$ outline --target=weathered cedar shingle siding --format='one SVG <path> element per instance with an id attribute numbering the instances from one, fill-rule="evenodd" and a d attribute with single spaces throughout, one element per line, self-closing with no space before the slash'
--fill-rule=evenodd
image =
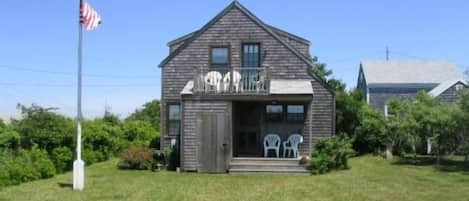
<path id="1" fill-rule="evenodd" d="M 405 88 L 370 88 L 369 92 L 370 100 L 370 104 L 375 108 L 384 111 L 384 105 L 389 101 L 395 98 L 406 99 L 411 99 L 415 98 L 418 92 L 421 91 L 427 91 L 430 89 L 428 88 L 409 88 L 411 89 Z"/>
<path id="2" fill-rule="evenodd" d="M 306 79 L 311 80 L 313 89 L 313 100 L 309 106 L 303 131 L 304 133 L 305 143 L 300 146 L 300 153 L 310 154 L 311 150 L 311 143 L 323 137 L 331 136 L 334 132 L 334 114 L 335 102 L 333 93 L 321 82 L 314 78 L 310 74 L 311 67 L 288 48 L 250 18 L 237 7 L 234 7 L 223 16 L 192 40 L 172 44 L 170 48 L 173 53 L 181 45 L 186 46 L 162 66 L 162 131 L 166 132 L 166 108 L 165 103 L 172 102 L 177 102 L 181 100 L 180 92 L 188 81 L 193 79 L 194 68 L 209 67 L 210 46 L 230 45 L 231 67 L 241 67 L 241 44 L 247 42 L 261 43 L 261 63 L 270 67 L 270 79 Z M 231 105 L 231 101 L 198 101 L 193 98 L 184 99 L 183 105 L 182 140 L 182 167 L 186 170 L 197 170 L 197 141 L 194 128 L 196 112 L 204 110 L 227 110 Z M 278 37 L 283 40 L 307 58 L 309 58 L 309 45 L 285 36 Z M 167 146 L 169 140 L 162 140 L 162 145 Z M 164 132 L 162 136 L 167 136 Z"/>
<path id="3" fill-rule="evenodd" d="M 461 83 L 457 83 L 446 90 L 438 96 L 438 98 L 441 102 L 448 103 L 456 103 L 458 100 L 460 91 L 457 91 L 456 89 L 456 85 Z"/>
<path id="4" fill-rule="evenodd" d="M 264 64 L 270 66 L 272 78 L 277 79 L 311 79 L 307 72 L 309 66 L 301 60 L 268 33 L 237 9 L 233 9 L 204 32 L 163 67 L 164 75 L 164 84 L 163 94 L 165 98 L 178 98 L 180 92 L 188 80 L 192 79 L 194 67 L 208 67 L 209 63 L 209 49 L 210 45 L 225 45 L 227 44 L 231 46 L 231 66 L 236 67 L 241 67 L 241 51 L 240 47 L 242 42 L 260 42 L 263 50 L 266 50 L 267 55 L 261 55 Z M 264 51 L 260 52 L 264 54 Z"/>
<path id="5" fill-rule="evenodd" d="M 187 100 L 183 102 L 183 129 L 182 144 L 181 151 L 182 155 L 181 160 L 181 165 L 184 170 L 189 171 L 193 171 L 197 170 L 198 166 L 198 152 L 199 140 L 197 134 L 197 114 L 201 112 L 222 113 L 226 113 L 230 114 L 231 108 L 231 103 L 226 101 L 199 101 Z"/>

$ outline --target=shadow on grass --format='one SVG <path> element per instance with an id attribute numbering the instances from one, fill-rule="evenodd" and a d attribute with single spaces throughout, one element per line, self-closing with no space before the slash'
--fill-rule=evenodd
<path id="1" fill-rule="evenodd" d="M 73 188 L 73 184 L 67 183 L 58 182 L 57 185 L 58 183 L 59 187 L 64 188 L 68 188 L 72 189 Z"/>
<path id="2" fill-rule="evenodd" d="M 398 158 L 397 158 L 395 162 L 392 163 L 395 165 L 404 165 L 427 166 L 433 166 L 438 170 L 444 172 L 461 172 L 469 175 L 469 166 L 462 160 L 458 159 L 454 157 L 442 157 L 440 161 L 439 167 L 436 163 L 436 157 L 429 155 L 418 155 L 415 159 L 411 156 L 402 156 Z"/>

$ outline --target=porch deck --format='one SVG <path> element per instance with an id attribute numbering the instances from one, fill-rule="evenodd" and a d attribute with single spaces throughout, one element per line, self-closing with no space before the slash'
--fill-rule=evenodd
<path id="1" fill-rule="evenodd" d="M 251 157 L 234 157 L 231 161 L 229 171 L 230 174 L 249 173 L 310 173 L 307 169 L 307 164 L 300 164 L 300 160 L 297 158 L 273 158 Z"/>

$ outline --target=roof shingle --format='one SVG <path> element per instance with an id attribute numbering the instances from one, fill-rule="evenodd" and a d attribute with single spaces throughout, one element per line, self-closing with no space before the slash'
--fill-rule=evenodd
<path id="1" fill-rule="evenodd" d="M 361 66 L 367 84 L 438 84 L 450 80 L 460 79 L 462 76 L 457 67 L 453 62 L 447 61 L 362 61 Z"/>

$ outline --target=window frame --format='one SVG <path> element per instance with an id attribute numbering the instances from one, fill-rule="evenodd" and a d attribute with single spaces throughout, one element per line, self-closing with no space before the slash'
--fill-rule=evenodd
<path id="1" fill-rule="evenodd" d="M 231 64 L 231 47 L 228 45 L 211 45 L 209 48 L 209 61 L 208 61 L 210 68 L 229 68 Z M 212 58 L 213 60 L 213 49 L 217 49 L 220 48 L 226 48 L 227 50 L 227 63 L 225 64 L 219 64 L 213 63 Z"/>
<path id="2" fill-rule="evenodd" d="M 304 104 L 286 104 L 286 120 L 290 122 L 301 122 L 305 121 L 306 117 L 306 112 L 307 114 L 306 107 Z M 303 108 L 303 112 L 301 113 L 290 113 L 289 108 L 289 106 L 301 106 Z M 290 114 L 291 115 L 296 115 L 295 118 L 291 118 Z M 301 115 L 300 114 L 302 115 L 301 118 L 296 118 Z"/>
<path id="3" fill-rule="evenodd" d="M 458 83 L 455 85 L 455 90 L 458 91 L 460 91 L 464 89 L 465 88 L 464 84 Z"/>
<path id="4" fill-rule="evenodd" d="M 176 102 L 166 103 L 166 130 L 167 136 L 177 136 L 181 134 L 182 113 L 182 111 L 181 104 Z M 178 106 L 179 110 L 179 117 L 177 120 L 173 120 L 170 118 L 171 110 L 171 106 Z M 175 123 L 173 122 L 178 122 L 179 125 L 178 132 L 177 134 L 170 133 L 171 125 L 171 123 Z"/>
<path id="5" fill-rule="evenodd" d="M 261 67 L 262 61 L 261 62 L 262 47 L 261 43 L 257 42 L 245 42 L 241 43 L 240 53 L 241 57 L 241 68 L 256 68 Z M 254 67 L 252 66 L 245 66 L 244 64 L 245 60 L 244 51 L 244 46 L 247 45 L 257 45 L 258 49 L 258 53 L 257 57 L 258 65 Z"/>
<path id="6" fill-rule="evenodd" d="M 284 113 L 285 115 L 284 109 L 284 105 L 282 104 L 265 104 L 264 109 L 265 117 L 265 121 L 270 122 L 282 122 L 284 119 Z M 281 110 L 281 112 L 268 112 L 267 107 L 269 106 L 280 106 Z M 269 115 L 275 115 L 273 114 L 277 115 L 278 113 L 279 118 L 277 119 L 269 118 Z"/>

